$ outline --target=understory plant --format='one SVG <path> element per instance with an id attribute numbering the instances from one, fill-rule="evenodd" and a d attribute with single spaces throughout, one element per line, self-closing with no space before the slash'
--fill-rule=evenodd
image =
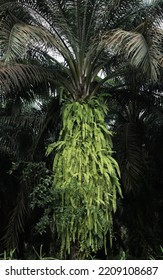
<path id="1" fill-rule="evenodd" d="M 71 254 L 71 248 L 75 246 L 81 258 L 87 258 L 90 252 L 96 252 L 104 245 L 106 253 L 106 235 L 109 231 L 110 237 L 110 244 L 112 237 L 112 214 L 116 209 L 116 201 L 117 191 L 121 196 L 121 191 L 118 178 L 119 174 L 119 168 L 117 163 L 113 157 L 111 133 L 107 128 L 105 124 L 105 117 L 107 110 L 106 104 L 94 97 L 86 101 L 66 102 L 63 107 L 62 112 L 62 118 L 63 122 L 58 141 L 49 145 L 46 154 L 54 153 L 53 169 L 54 175 L 54 197 L 56 201 L 61 201 L 55 203 L 54 218 L 56 225 L 58 235 L 61 241 L 61 257 Z"/>

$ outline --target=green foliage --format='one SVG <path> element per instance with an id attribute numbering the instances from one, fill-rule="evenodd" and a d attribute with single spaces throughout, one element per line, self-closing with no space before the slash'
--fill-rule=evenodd
<path id="1" fill-rule="evenodd" d="M 163 248 L 161 245 L 160 247 L 159 256 L 158 254 L 156 258 L 152 256 L 150 258 L 151 260 L 155 260 L 155 259 L 159 260 L 163 260 Z"/>
<path id="2" fill-rule="evenodd" d="M 14 250 L 10 250 L 8 253 L 6 250 L 1 254 L 0 255 L 0 260 L 14 260 L 15 258 L 14 257 L 15 249 L 12 249 Z"/>
<path id="3" fill-rule="evenodd" d="M 49 209 L 45 209 L 45 210 L 41 218 L 40 219 L 36 224 L 35 228 L 38 233 L 42 234 L 46 232 L 47 228 L 48 227 L 50 222 L 50 218 L 48 214 L 49 214 Z"/>
<path id="4" fill-rule="evenodd" d="M 53 211 L 54 197 L 54 193 L 52 185 L 53 179 L 52 175 L 48 169 L 46 168 L 45 163 L 40 164 L 36 163 L 34 165 L 40 169 L 37 172 L 37 168 L 35 169 L 37 176 L 39 172 L 39 176 L 40 174 L 39 181 L 35 184 L 34 184 L 30 193 L 29 194 L 29 206 L 32 210 L 37 209 L 42 209 L 44 210 L 42 215 L 38 222 L 37 222 L 35 227 L 36 231 L 40 234 L 45 233 L 48 227 L 51 222 L 51 215 Z M 30 171 L 29 177 L 30 176 L 34 173 Z"/>
<path id="5" fill-rule="evenodd" d="M 110 243 L 112 235 L 112 212 L 116 212 L 116 199 L 117 191 L 121 196 L 121 191 L 118 179 L 119 173 L 119 168 L 116 162 L 112 156 L 112 148 L 111 133 L 107 128 L 105 124 L 105 116 L 107 112 L 107 108 L 105 104 L 95 98 L 91 98 L 88 102 L 85 101 L 64 103 L 62 114 L 63 122 L 63 126 L 57 141 L 49 145 L 46 155 L 48 156 L 51 152 L 55 152 L 53 164 L 54 180 L 54 196 L 56 201 L 60 201 L 59 205 L 55 204 L 54 217 L 56 224 L 58 234 L 61 239 L 61 256 L 66 253 L 70 254 L 73 242 L 79 246 L 79 251 L 83 257 L 87 257 L 89 250 L 96 253 L 106 242 L 106 235 L 109 230 L 110 234 Z"/>
<path id="6" fill-rule="evenodd" d="M 48 169 L 47 170 L 45 166 L 44 168 L 46 169 L 45 174 L 42 174 L 39 181 L 37 185 L 34 186 L 32 191 L 29 196 L 30 200 L 30 205 L 31 209 L 34 209 L 35 207 L 44 208 L 52 204 L 53 200 L 53 191 L 51 187 L 52 183 L 52 177 Z M 31 174 L 30 175 L 31 177 Z"/>
<path id="7" fill-rule="evenodd" d="M 41 243 L 40 248 L 38 253 L 37 251 L 34 246 L 33 248 L 32 246 L 32 248 L 34 252 L 34 256 L 31 256 L 33 257 L 29 259 L 42 260 L 54 260 L 57 258 L 53 258 L 45 255 L 47 254 L 43 253 L 43 246 Z"/>
<path id="8" fill-rule="evenodd" d="M 26 248 L 26 259 L 33 260 L 53 260 L 57 258 L 53 258 L 49 256 L 45 256 L 47 255 L 43 252 L 43 245 L 41 244 L 38 252 L 35 248 L 35 247 L 32 246 L 32 248 Z M 9 251 L 5 251 L 1 254 L 0 255 L 0 260 L 16 260 L 15 256 L 15 252 L 16 250 L 14 249 Z"/>
<path id="9" fill-rule="evenodd" d="M 46 167 L 45 162 L 28 162 L 21 161 L 12 164 L 12 168 L 10 169 L 9 173 L 17 177 L 20 185 L 20 189 L 17 196 L 17 200 L 14 208 L 10 216 L 9 222 L 7 227 L 6 232 L 3 238 L 7 248 L 18 248 L 19 238 L 20 234 L 24 232 L 25 221 L 31 214 L 34 209 L 43 209 L 43 213 L 39 220 L 36 224 L 36 228 L 37 232 L 41 234 L 45 232 L 50 222 L 50 213 L 53 207 L 54 197 L 52 186 L 52 181 L 53 179 L 50 171 Z"/>

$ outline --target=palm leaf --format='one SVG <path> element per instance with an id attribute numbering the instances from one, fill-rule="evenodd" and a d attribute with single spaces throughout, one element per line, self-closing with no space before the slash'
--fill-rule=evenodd
<path id="1" fill-rule="evenodd" d="M 44 68 L 40 67 L 42 66 L 34 65 L 23 64 L 19 63 L 7 64 L 3 62 L 0 62 L 0 84 L 2 91 L 9 92 L 16 89 L 19 90 L 26 87 L 26 88 L 30 88 L 32 84 L 36 84 L 41 83 L 47 81 L 47 79 L 52 80 L 52 76 L 50 72 Z"/>
<path id="2" fill-rule="evenodd" d="M 28 211 L 26 205 L 26 189 L 25 187 L 21 189 L 17 197 L 17 202 L 15 207 L 12 213 L 11 214 L 8 225 L 6 229 L 6 232 L 3 238 L 3 242 L 6 247 L 7 245 L 7 248 L 13 249 L 17 248 L 17 252 L 20 249 L 18 245 L 19 243 L 20 233 L 21 235 L 24 231 L 24 226 L 25 216 L 27 215 Z"/>
<path id="3" fill-rule="evenodd" d="M 141 69 L 150 79 L 155 81 L 158 79 L 159 73 L 159 69 L 162 65 L 163 57 L 161 50 L 162 50 L 161 45 L 161 38 L 163 37 L 163 33 L 160 29 L 155 29 L 151 35 L 150 38 L 152 38 L 152 43 L 148 44 L 148 38 L 146 38 L 143 34 L 136 32 L 130 32 L 122 30 L 118 30 L 114 32 L 113 32 L 112 36 L 108 35 L 108 37 L 104 38 L 104 41 L 106 45 L 111 46 L 116 53 L 121 54 L 119 53 L 124 53 L 127 59 L 129 59 L 130 63 L 134 66 Z"/>

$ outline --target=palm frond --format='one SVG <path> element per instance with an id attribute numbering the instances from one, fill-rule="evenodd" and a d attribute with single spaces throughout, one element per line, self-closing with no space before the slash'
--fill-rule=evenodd
<path id="1" fill-rule="evenodd" d="M 163 38 L 163 33 L 160 29 L 155 29 L 153 33 L 150 37 L 153 41 L 149 43 L 147 38 L 142 34 L 138 32 L 130 32 L 123 30 L 116 30 L 110 37 L 110 33 L 104 40 L 105 44 L 112 48 L 116 53 L 120 54 L 124 53 L 125 56 L 130 62 L 134 67 L 138 68 L 147 75 L 149 79 L 155 81 L 158 79 L 160 67 L 162 66 L 163 57 L 162 53 L 161 42 L 161 38 Z"/>
<path id="2" fill-rule="evenodd" d="M 15 89 L 20 90 L 23 88 L 30 88 L 31 85 L 35 85 L 39 83 L 45 82 L 48 80 L 46 79 L 52 80 L 52 76 L 50 72 L 50 71 L 37 65 L 26 64 L 16 63 L 11 64 L 7 64 L 3 62 L 0 62 L 0 84 L 2 92 L 9 92 L 13 90 L 15 91 Z"/>
<path id="3" fill-rule="evenodd" d="M 11 249 L 15 249 L 16 248 L 18 252 L 19 250 L 19 243 L 20 233 L 21 235 L 24 231 L 24 227 L 25 217 L 26 216 L 28 212 L 28 208 L 26 206 L 26 188 L 24 187 L 25 188 L 22 187 L 17 197 L 16 205 L 12 213 L 11 214 L 8 225 L 6 229 L 6 232 L 3 238 L 3 242 L 6 247 Z"/>
<path id="4" fill-rule="evenodd" d="M 122 176 L 122 184 L 125 192 L 133 192 L 134 194 L 140 191 L 141 186 L 142 187 L 144 180 L 144 171 L 145 169 L 143 156 L 141 144 L 141 130 L 138 124 L 132 123 L 124 123 L 123 125 L 119 126 L 118 125 L 119 135 L 118 133 L 120 143 L 119 144 L 119 148 L 120 148 L 118 156 L 119 157 L 118 161 L 120 168 Z"/>
<path id="5" fill-rule="evenodd" d="M 140 192 L 142 186 L 146 185 L 147 163 L 147 156 L 145 143 L 145 134 L 148 128 L 147 123 L 151 123 L 151 118 L 154 118 L 155 122 L 158 115 L 160 119 L 159 113 L 160 109 L 160 100 L 158 103 L 158 97 L 155 96 L 155 91 L 149 93 L 149 91 L 144 88 L 140 86 L 139 93 L 136 92 L 134 88 L 129 90 L 125 89 L 115 92 L 110 99 L 110 105 L 112 116 L 112 122 L 114 129 L 116 132 L 114 145 L 116 152 L 117 160 L 120 166 L 122 183 L 125 192 L 127 193 L 131 192 L 135 195 Z"/>
<path id="6" fill-rule="evenodd" d="M 18 111 L 18 115 L 14 114 L 8 116 L 4 114 L 0 119 L 0 151 L 4 153 L 9 155 L 12 160 L 14 160 L 32 158 L 34 147 L 35 146 L 37 141 L 40 136 L 40 131 L 42 131 L 43 124 L 45 119 L 45 113 L 44 113 L 40 111 L 34 112 L 30 111 L 30 117 L 28 113 L 21 113 Z M 7 110 L 6 108 L 6 112 L 7 114 Z M 24 150 L 24 146 L 26 147 Z"/>

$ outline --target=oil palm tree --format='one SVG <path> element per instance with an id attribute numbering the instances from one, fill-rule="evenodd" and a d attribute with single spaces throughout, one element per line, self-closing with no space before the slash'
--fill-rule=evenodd
<path id="1" fill-rule="evenodd" d="M 95 252 L 106 243 L 106 233 L 109 232 L 112 237 L 112 212 L 116 210 L 116 197 L 117 191 L 121 196 L 121 191 L 118 178 L 119 174 L 119 168 L 113 157 L 111 134 L 105 125 L 105 117 L 107 113 L 107 108 L 101 96 L 101 92 L 107 87 L 113 88 L 128 86 L 124 83 L 116 84 L 114 80 L 125 75 L 127 67 L 139 68 L 140 72 L 146 80 L 155 81 L 159 78 L 159 71 L 162 66 L 162 55 L 161 51 L 162 31 L 158 26 L 162 15 L 161 1 L 154 1 L 147 5 L 144 1 L 134 0 L 100 1 L 96 0 L 72 1 L 51 0 L 47 1 L 0 1 L 1 21 L 0 28 L 1 32 L 0 39 L 1 60 L 0 65 L 1 91 L 5 93 L 35 84 L 46 81 L 57 86 L 57 92 L 60 96 L 63 104 L 62 111 L 62 127 L 58 140 L 48 146 L 47 155 L 53 153 L 54 190 L 56 206 L 54 216 L 57 232 L 61 242 L 61 256 L 71 255 L 72 243 L 84 257 L 88 257 L 89 252 Z M 107 65 L 108 70 L 103 79 L 99 78 L 98 74 Z M 55 57 L 56 52 L 63 58 L 63 63 L 58 61 Z"/>
<path id="2" fill-rule="evenodd" d="M 126 89 L 120 89 L 110 95 L 108 101 L 110 108 L 110 117 L 107 119 L 109 124 L 116 133 L 114 136 L 114 148 L 116 152 L 116 156 L 121 172 L 121 185 L 124 199 L 119 201 L 119 207 L 114 220 L 115 226 L 116 246 L 119 248 L 117 244 L 120 239 L 119 246 L 129 254 L 129 258 L 147 259 L 152 255 L 156 255 L 162 240 L 158 223 L 158 218 L 161 213 L 158 207 L 162 193 L 159 188 L 160 183 L 155 183 L 157 177 L 161 183 L 162 177 L 160 170 L 160 160 L 162 156 L 162 152 L 157 142 L 159 154 L 159 158 L 151 158 L 151 150 L 150 143 L 158 140 L 161 134 L 162 126 L 162 85 L 161 81 L 155 84 L 150 86 L 138 78 L 139 74 L 136 70 L 130 69 L 129 73 L 126 77 L 127 81 L 131 81 Z M 126 233 L 121 236 L 122 232 L 122 227 Z M 153 132 L 158 129 L 159 133 Z M 157 148 L 154 153 L 157 155 Z M 149 208 L 149 203 L 151 207 Z"/>

